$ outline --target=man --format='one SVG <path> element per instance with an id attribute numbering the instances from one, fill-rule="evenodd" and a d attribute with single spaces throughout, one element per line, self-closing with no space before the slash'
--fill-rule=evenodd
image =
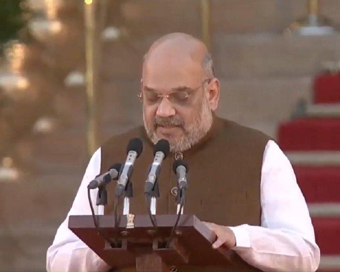
<path id="1" fill-rule="evenodd" d="M 142 179 L 133 183 L 135 195 L 131 202 L 131 213 L 137 214 L 146 213 L 143 192 L 143 179 L 153 158 L 152 147 L 159 139 L 166 139 L 170 142 L 171 158 L 164 161 L 159 179 L 161 197 L 157 204 L 157 214 L 174 213 L 176 208 L 172 190 L 176 183 L 175 177 L 171 170 L 171 165 L 175 159 L 182 158 L 190 164 L 190 182 L 185 209 L 186 213 L 195 213 L 217 236 L 212 248 L 225 247 L 231 249 L 239 259 L 230 270 L 223 269 L 218 271 L 316 271 L 320 257 L 319 249 L 315 242 L 314 233 L 306 203 L 297 184 L 293 170 L 288 160 L 276 144 L 267 136 L 259 132 L 216 117 L 214 113 L 218 106 L 220 94 L 220 83 L 214 75 L 212 60 L 206 48 L 202 42 L 186 34 L 174 33 L 163 37 L 154 43 L 145 57 L 142 74 L 140 97 L 143 103 L 144 128 L 137 128 L 109 140 L 92 157 L 72 207 L 68 215 L 90 214 L 86 193 L 87 184 L 100 172 L 105 172 L 113 162 L 123 162 L 126 156 L 125 149 L 128 140 L 134 137 L 140 137 L 144 142 L 144 152 L 135 164 L 134 179 Z M 47 271 L 106 271 L 111 268 L 106 264 L 68 229 L 68 216 L 60 227 L 52 245 L 47 251 Z M 112 213 L 113 204 L 109 203 L 105 210 L 106 215 Z M 197 268 L 184 269 L 178 271 L 193 271 Z M 109 193 L 114 191 L 113 187 L 108 189 Z M 211 268 L 200 268 L 207 272 Z M 92 196 L 95 201 L 95 191 Z"/>

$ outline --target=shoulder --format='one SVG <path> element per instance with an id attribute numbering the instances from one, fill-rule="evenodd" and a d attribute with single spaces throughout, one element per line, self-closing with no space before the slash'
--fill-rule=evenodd
<path id="1" fill-rule="evenodd" d="M 225 119 L 219 118 L 220 121 L 222 125 L 224 134 L 226 134 L 230 137 L 232 137 L 236 140 L 244 142 L 261 142 L 265 144 L 267 144 L 272 138 L 264 133 L 256 129 L 244 126 L 236 122 Z"/>

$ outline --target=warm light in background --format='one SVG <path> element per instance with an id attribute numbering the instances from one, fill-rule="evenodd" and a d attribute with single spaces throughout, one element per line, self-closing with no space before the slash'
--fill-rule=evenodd
<path id="1" fill-rule="evenodd" d="M 56 17 L 57 9 L 58 7 L 56 1 L 52 0 L 45 0 L 46 6 L 46 13 L 47 17 L 51 19 L 55 19 Z"/>
<path id="2" fill-rule="evenodd" d="M 32 130 L 35 134 L 47 134 L 51 133 L 56 129 L 57 125 L 55 118 L 50 117 L 46 116 L 42 116 L 44 117 L 39 118 L 35 123 Z"/>
<path id="3" fill-rule="evenodd" d="M 89 5 L 93 4 L 93 0 L 85 0 L 85 4 Z"/>
<path id="4" fill-rule="evenodd" d="M 28 25 L 31 32 L 34 36 L 35 37 L 41 41 L 43 41 L 55 34 L 59 33 L 62 29 L 62 25 L 60 21 L 56 20 L 51 20 L 44 18 L 37 18 L 31 20 Z"/>
<path id="5" fill-rule="evenodd" d="M 28 3 L 29 8 L 33 10 L 41 10 L 45 11 L 46 15 L 49 19 L 55 19 L 57 16 L 57 12 L 59 8 L 63 5 L 63 0 L 29 0 Z"/>
<path id="6" fill-rule="evenodd" d="M 22 91 L 26 90 L 29 86 L 29 80 L 25 77 L 19 74 L 14 73 L 10 72 L 5 72 L 7 73 L 1 73 L 0 76 L 0 88 L 3 88 L 7 94 L 11 97 L 15 97 L 16 96 L 18 91 Z"/>
<path id="7" fill-rule="evenodd" d="M 12 71 L 16 73 L 19 73 L 22 69 L 24 62 L 26 54 L 27 47 L 23 44 L 18 42 L 19 41 L 14 41 L 6 48 L 5 53 L 7 60 L 10 65 Z"/>
<path id="8" fill-rule="evenodd" d="M 13 159 L 9 157 L 5 157 L 3 160 L 3 166 L 8 167 L 12 167 L 13 165 Z"/>
<path id="9" fill-rule="evenodd" d="M 0 163 L 0 182 L 8 182 L 17 181 L 20 175 L 18 170 L 13 166 L 13 159 L 10 157 L 4 157 Z"/>

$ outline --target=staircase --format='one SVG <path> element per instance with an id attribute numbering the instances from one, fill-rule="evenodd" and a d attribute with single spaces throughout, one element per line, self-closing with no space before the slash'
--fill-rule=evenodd
<path id="1" fill-rule="evenodd" d="M 340 75 L 335 75 L 323 74 L 316 77 L 314 84 L 314 103 L 306 109 L 305 117 L 284 123 L 279 126 L 278 135 L 278 142 L 293 163 L 297 178 L 299 184 L 305 197 L 309 207 L 316 234 L 316 240 L 321 250 L 321 260 L 320 271 L 340 271 Z"/>

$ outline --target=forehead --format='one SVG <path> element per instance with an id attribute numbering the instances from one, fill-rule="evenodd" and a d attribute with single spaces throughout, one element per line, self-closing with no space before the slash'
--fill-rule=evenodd
<path id="1" fill-rule="evenodd" d="M 181 86 L 194 87 L 202 81 L 203 77 L 203 71 L 201 62 L 195 61 L 189 56 L 183 56 L 175 55 L 170 53 L 165 56 L 152 56 L 150 59 L 146 60 L 143 66 L 143 71 L 142 78 L 144 85 L 154 89 L 161 90 L 166 90 L 174 88 Z"/>

